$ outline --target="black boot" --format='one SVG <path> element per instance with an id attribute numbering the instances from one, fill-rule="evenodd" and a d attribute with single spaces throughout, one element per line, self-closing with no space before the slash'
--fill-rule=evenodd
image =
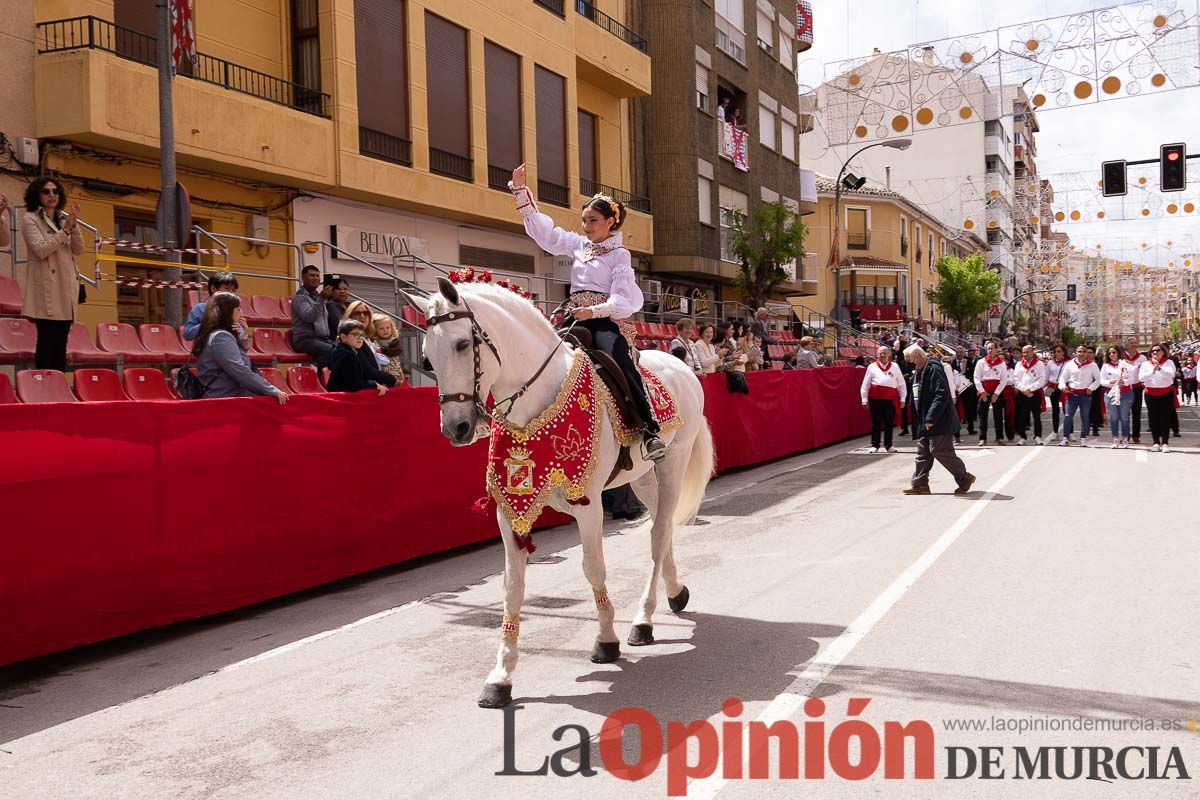
<path id="1" fill-rule="evenodd" d="M 645 458 L 651 461 L 656 461 L 662 458 L 667 453 L 667 446 L 657 434 L 645 432 L 643 434 L 643 446 Z"/>

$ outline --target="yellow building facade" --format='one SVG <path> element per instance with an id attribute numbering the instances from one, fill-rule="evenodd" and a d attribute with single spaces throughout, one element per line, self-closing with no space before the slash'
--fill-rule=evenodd
<path id="1" fill-rule="evenodd" d="M 595 190 L 615 194 L 632 209 L 624 228 L 627 246 L 638 256 L 653 252 L 652 223 L 647 202 L 631 194 L 630 98 L 650 93 L 650 59 L 635 33 L 625 28 L 626 0 L 512 0 L 502 3 L 461 0 L 206 0 L 196 7 L 197 63 L 174 79 L 174 123 L 180 181 L 191 194 L 193 222 L 214 233 L 296 243 L 309 240 L 339 244 L 340 250 L 324 249 L 317 262 L 382 296 L 392 249 L 373 254 L 346 245 L 348 230 L 406 244 L 407 251 L 437 264 L 486 266 L 552 278 L 564 268 L 525 238 L 511 196 L 497 180 L 524 160 L 532 185 L 555 190 L 540 206 L 562 227 L 577 228 L 580 206 Z M 159 181 L 157 72 L 153 65 L 154 0 L 48 0 L 35 4 L 32 111 L 42 156 L 41 170 L 58 176 L 100 235 L 151 241 Z M 110 276 L 155 277 L 153 265 L 101 261 L 103 279 L 79 314 L 82 321 L 162 321 L 160 290 L 119 288 Z M 241 278 L 243 294 L 290 295 L 301 260 L 317 259 L 282 246 L 255 246 L 230 240 L 229 268 L 252 275 Z M 465 142 L 447 170 L 439 134 L 444 76 L 428 71 L 446 55 L 430 44 L 446 31 L 461 32 Z M 489 57 L 506 52 L 517 66 L 516 108 L 506 115 L 488 101 L 498 84 Z M 500 164 L 489 152 L 489 125 L 510 118 L 520 127 L 515 152 Z M 374 114 L 403 105 L 403 127 L 377 136 L 361 123 L 368 104 Z M 359 65 L 357 48 L 365 42 L 385 43 L 388 51 L 368 54 L 382 69 Z M 557 177 L 548 183 L 539 156 L 549 152 L 557 164 Z M 402 36 L 382 38 L 374 26 L 380 13 Z M 413 260 L 410 276 L 425 282 L 437 273 Z M 550 111 L 538 89 L 547 84 L 561 93 Z M 85 255 L 79 271 L 92 275 L 93 259 Z M 200 264 L 223 264 L 221 257 L 200 256 Z"/>
<path id="2" fill-rule="evenodd" d="M 936 264 L 943 255 L 963 256 L 987 250 L 986 243 L 973 234 L 950 228 L 894 191 L 867 183 L 860 189 L 841 192 L 838 271 L 830 267 L 836 201 L 833 180 L 817 176 L 818 200 L 816 213 L 804 219 L 808 228 L 806 275 L 817 275 L 817 295 L 793 300 L 795 304 L 829 315 L 840 303 L 846 318 L 859 317 L 867 328 L 898 328 L 906 324 L 918 329 L 947 322 L 939 309 L 926 298 L 925 291 L 938 286 Z"/>

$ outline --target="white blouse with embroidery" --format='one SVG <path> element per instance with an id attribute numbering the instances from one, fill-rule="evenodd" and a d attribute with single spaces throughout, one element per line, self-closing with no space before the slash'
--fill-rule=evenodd
<path id="1" fill-rule="evenodd" d="M 522 215 L 526 232 L 544 251 L 553 255 L 572 256 L 574 260 L 571 271 L 571 292 L 596 292 L 610 295 L 606 302 L 591 307 L 595 317 L 627 318 L 641 310 L 644 302 L 642 293 L 637 283 L 629 252 L 623 246 L 623 238 L 619 231 L 600 243 L 592 243 L 585 236 L 556 227 L 549 216 L 539 212 L 533 194 L 527 185 L 515 189 L 510 182 L 509 187 L 518 201 L 518 210 Z"/>

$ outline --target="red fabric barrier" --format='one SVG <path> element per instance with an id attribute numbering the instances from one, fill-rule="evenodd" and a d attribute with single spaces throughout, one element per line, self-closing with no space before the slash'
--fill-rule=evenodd
<path id="1" fill-rule="evenodd" d="M 292 396 L 284 408 L 268 397 L 188 402 L 8 405 L 0 413 L 0 634 L 0 665 L 165 624 L 230 610 L 363 572 L 498 536 L 493 514 L 477 515 L 471 505 L 482 496 L 487 443 L 453 449 L 440 434 L 433 388 L 395 390 L 381 399 L 373 393 Z M 857 395 L 862 372 L 851 367 L 749 373 L 750 396 L 729 394 L 722 374 L 705 379 L 706 406 L 722 471 L 785 456 L 869 431 L 869 418 Z M 548 511 L 539 524 L 558 524 L 567 518 Z"/>

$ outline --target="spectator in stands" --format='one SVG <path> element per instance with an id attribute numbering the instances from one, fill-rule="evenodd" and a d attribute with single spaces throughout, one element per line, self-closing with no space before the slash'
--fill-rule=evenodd
<path id="1" fill-rule="evenodd" d="M 777 343 L 777 339 L 771 338 L 769 326 L 769 312 L 765 307 L 761 307 L 756 310 L 755 318 L 751 325 L 751 330 L 759 343 L 763 353 L 760 367 L 765 369 L 769 368 L 769 346 Z"/>
<path id="2" fill-rule="evenodd" d="M 716 330 L 715 326 L 711 324 L 706 324 L 701 327 L 700 337 L 695 343 L 695 349 L 701 368 L 701 374 L 713 374 L 722 361 L 722 357 L 719 353 L 715 344 Z"/>
<path id="3" fill-rule="evenodd" d="M 238 279 L 230 272 L 217 272 L 209 275 L 207 282 L 207 289 L 209 297 L 218 292 L 229 292 L 236 293 L 239 288 Z M 206 306 L 206 300 L 201 300 L 192 307 L 182 329 L 182 335 L 185 340 L 194 341 L 198 335 Z M 249 346 L 244 327 L 239 330 L 240 345 L 247 350 Z"/>
<path id="4" fill-rule="evenodd" d="M 291 330 L 292 346 L 298 351 L 307 354 L 321 365 L 327 361 L 332 345 L 326 301 L 332 296 L 334 285 L 327 283 L 323 284 L 320 271 L 316 266 L 308 265 L 301 271 L 301 286 L 291 301 L 292 326 Z"/>
<path id="5" fill-rule="evenodd" d="M 814 339 L 810 336 L 803 336 L 800 341 L 800 346 L 798 351 L 796 351 L 795 361 L 797 369 L 810 369 L 818 367 L 820 363 L 818 355 L 813 349 Z"/>
<path id="6" fill-rule="evenodd" d="M 383 370 L 383 363 L 379 360 L 377 347 L 374 341 L 376 334 L 374 327 L 373 316 L 369 306 L 364 301 L 354 301 L 345 308 L 345 319 L 357 321 L 363 325 L 366 336 L 363 346 L 356 351 L 359 358 L 363 365 L 364 373 L 369 380 L 391 387 L 396 385 L 397 380 L 395 376 Z"/>
<path id="7" fill-rule="evenodd" d="M 701 373 L 703 369 L 692 338 L 695 328 L 695 323 L 691 318 L 680 318 L 675 324 L 678 335 L 669 343 L 670 350 L 674 355 L 677 349 L 684 353 L 683 359 L 694 372 Z"/>
<path id="8" fill-rule="evenodd" d="M 715 333 L 712 344 L 719 349 L 724 346 L 728 340 L 732 337 L 733 326 L 731 322 L 725 321 L 717 324 Z"/>
<path id="9" fill-rule="evenodd" d="M 759 345 L 758 341 L 753 332 L 747 329 L 744 334 L 741 340 L 740 347 L 741 353 L 747 356 L 745 367 L 745 371 L 755 371 L 763 368 L 762 363 L 762 351 Z"/>
<path id="10" fill-rule="evenodd" d="M 796 354 L 794 350 L 791 350 L 786 352 L 782 360 L 782 369 L 786 371 L 789 370 L 793 370 L 797 369 L 796 362 Z"/>
<path id="11" fill-rule="evenodd" d="M 328 327 L 331 332 L 338 330 L 341 322 L 346 315 L 350 302 L 350 288 L 348 282 L 343 276 L 336 274 L 326 275 L 326 282 L 333 287 L 331 295 L 326 301 L 326 308 L 328 316 Z"/>
<path id="12" fill-rule="evenodd" d="M 854 367 L 866 367 L 865 357 L 860 354 L 855 359 L 853 363 Z"/>
<path id="13" fill-rule="evenodd" d="M 37 369 L 51 369 L 65 372 L 68 334 L 74 320 L 79 291 L 74 256 L 84 253 L 84 243 L 78 223 L 79 206 L 76 202 L 65 212 L 66 198 L 60 182 L 45 176 L 36 179 L 27 187 L 24 198 L 26 211 L 22 220 L 22 236 L 28 251 L 28 261 L 22 315 L 33 320 L 37 330 L 35 363 Z"/>
<path id="14" fill-rule="evenodd" d="M 333 346 L 329 354 L 329 363 L 330 373 L 326 387 L 329 392 L 354 392 L 366 389 L 376 389 L 381 396 L 387 392 L 387 386 L 370 379 L 366 374 L 363 361 L 357 353 L 363 348 L 366 337 L 366 326 L 357 320 L 347 319 L 341 322 L 338 329 L 338 343 Z"/>
<path id="15" fill-rule="evenodd" d="M 381 369 L 394 377 L 399 385 L 406 383 L 407 377 L 403 369 L 401 361 L 402 344 L 393 319 L 385 314 L 377 313 L 373 318 L 375 335 L 373 340 Z"/>
<path id="16" fill-rule="evenodd" d="M 670 348 L 670 354 L 682 361 L 690 367 L 689 357 L 687 349 L 680 345 L 678 345 Z"/>
<path id="17" fill-rule="evenodd" d="M 204 399 L 265 395 L 275 397 L 281 405 L 287 403 L 288 395 L 278 389 L 252 368 L 248 355 L 239 345 L 237 332 L 242 323 L 242 313 L 238 296 L 230 292 L 216 292 L 208 300 L 198 333 L 193 344 L 192 354 L 197 357 L 196 369 L 199 380 L 205 385 Z"/>
<path id="18" fill-rule="evenodd" d="M 7 218 L 9 211 L 9 202 L 6 194 L 0 193 L 0 248 L 7 248 L 11 243 L 10 229 L 10 224 Z"/>

